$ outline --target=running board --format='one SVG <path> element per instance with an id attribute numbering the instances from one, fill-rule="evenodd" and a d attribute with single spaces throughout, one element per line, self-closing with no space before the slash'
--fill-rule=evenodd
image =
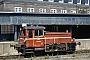
<path id="1" fill-rule="evenodd" d="M 24 52 L 27 53 L 35 53 L 33 52 Z"/>

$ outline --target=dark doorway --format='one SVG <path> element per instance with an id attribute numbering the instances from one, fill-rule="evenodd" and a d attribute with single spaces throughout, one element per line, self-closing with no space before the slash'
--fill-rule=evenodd
<path id="1" fill-rule="evenodd" d="M 76 25 L 72 27 L 72 32 L 73 30 L 72 36 L 79 39 L 86 39 L 90 38 L 90 26 L 88 25 Z"/>
<path id="2" fill-rule="evenodd" d="M 67 30 L 72 33 L 72 38 L 81 39 L 86 39 L 90 38 L 90 26 L 88 25 L 42 25 L 46 27 L 45 31 L 46 29 L 46 31 L 57 32 L 65 32 Z"/>

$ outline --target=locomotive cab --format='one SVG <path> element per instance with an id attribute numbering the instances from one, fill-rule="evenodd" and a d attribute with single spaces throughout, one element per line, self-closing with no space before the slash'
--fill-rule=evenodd
<path id="1" fill-rule="evenodd" d="M 20 33 L 19 37 L 32 38 L 42 36 L 44 36 L 44 31 L 45 27 L 28 27 L 30 28 L 26 27 L 24 27 L 20 29 Z"/>
<path id="2" fill-rule="evenodd" d="M 39 26 L 40 27 L 36 26 L 25 26 L 27 27 L 23 27 L 20 32 L 19 39 L 18 37 L 18 42 L 21 44 L 25 44 L 27 48 L 30 47 L 36 47 L 43 46 L 44 45 L 43 40 L 41 40 L 44 36 L 44 31 L 45 27 Z"/>

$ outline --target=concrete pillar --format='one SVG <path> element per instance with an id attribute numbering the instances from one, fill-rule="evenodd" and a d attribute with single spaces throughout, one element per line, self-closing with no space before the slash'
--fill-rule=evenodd
<path id="1" fill-rule="evenodd" d="M 14 41 L 17 41 L 17 25 L 14 25 Z"/>

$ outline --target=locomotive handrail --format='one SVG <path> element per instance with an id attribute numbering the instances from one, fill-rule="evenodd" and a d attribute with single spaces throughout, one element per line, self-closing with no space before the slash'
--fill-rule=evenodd
<path id="1" fill-rule="evenodd" d="M 45 38 L 45 53 L 46 51 L 46 36 Z"/>
<path id="2" fill-rule="evenodd" d="M 19 38 L 26 38 L 26 36 L 19 36 Z"/>
<path id="3" fill-rule="evenodd" d="M 53 39 L 64 38 L 72 38 L 70 37 L 47 37 L 45 38 L 38 38 L 39 39 L 37 40 L 44 39 Z M 38 39 L 36 38 L 29 38 L 25 38 L 25 40 L 31 39 L 29 40 Z"/>
<path id="4" fill-rule="evenodd" d="M 54 44 L 55 42 L 55 37 L 54 39 Z"/>

